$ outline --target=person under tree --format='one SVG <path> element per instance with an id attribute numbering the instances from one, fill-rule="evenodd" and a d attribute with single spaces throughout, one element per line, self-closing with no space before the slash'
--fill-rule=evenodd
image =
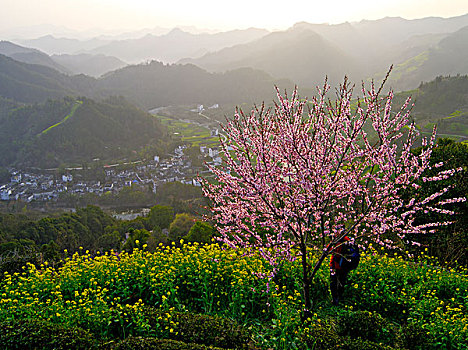
<path id="1" fill-rule="evenodd" d="M 332 298 L 332 303 L 337 306 L 342 298 L 344 292 L 344 288 L 347 282 L 347 278 L 350 270 L 345 262 L 348 251 L 349 246 L 348 242 L 351 240 L 345 235 L 340 241 L 340 243 L 331 255 L 330 264 L 330 287 Z"/>

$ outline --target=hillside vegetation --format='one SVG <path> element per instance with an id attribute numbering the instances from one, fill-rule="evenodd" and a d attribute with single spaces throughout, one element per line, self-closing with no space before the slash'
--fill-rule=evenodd
<path id="1" fill-rule="evenodd" d="M 32 265 L 27 266 L 22 273 L 4 275 L 0 284 L 0 323 L 9 330 L 1 333 L 1 342 L 15 348 L 26 343 L 40 348 L 50 344 L 62 349 L 67 342 L 84 342 L 73 346 L 84 348 L 106 348 L 126 344 L 126 349 L 147 348 L 168 349 L 164 346 L 147 347 L 158 338 L 229 349 L 237 348 L 274 349 L 465 349 L 468 341 L 467 318 L 468 275 L 466 271 L 444 270 L 432 265 L 423 255 L 417 263 L 370 249 L 362 258 L 359 268 L 352 274 L 343 308 L 331 306 L 328 295 L 328 267 L 323 266 L 313 284 L 314 305 L 312 319 L 301 322 L 300 266 L 296 263 L 283 263 L 274 280 L 257 278 L 258 274 L 269 272 L 271 266 L 256 255 L 249 257 L 242 252 L 211 245 L 188 244 L 181 247 L 165 247 L 154 253 L 136 249 L 130 254 L 103 253 L 93 257 L 83 251 L 66 259 L 61 267 L 53 268 L 45 264 L 37 268 Z M 34 334 L 27 331 L 30 322 L 37 322 Z M 56 329 L 60 324 L 61 332 L 40 333 L 45 329 Z M 176 349 L 196 349 L 179 344 Z M 213 318 L 194 314 L 217 316 Z"/>
<path id="2" fill-rule="evenodd" d="M 192 65 L 167 65 L 154 61 L 149 63 L 125 67 L 107 74 L 98 79 L 82 75 L 69 76 L 44 66 L 28 64 L 16 61 L 0 54 L 0 96 L 24 103 L 40 103 L 50 99 L 62 98 L 66 96 L 84 96 L 94 99 L 100 99 L 112 96 L 123 96 L 141 108 L 148 109 L 163 106 L 174 105 L 228 103 L 233 104 L 266 100 L 272 99 L 274 95 L 274 85 L 289 89 L 293 87 L 293 83 L 287 80 L 278 80 L 261 71 L 248 68 L 236 70 L 224 73 L 211 73 Z"/>
<path id="3" fill-rule="evenodd" d="M 105 75 L 96 81 L 95 90 L 97 95 L 101 96 L 116 95 L 126 96 L 129 100 L 141 107 L 148 109 L 160 106 L 177 105 L 184 105 L 198 103 L 209 105 L 216 103 L 238 103 L 247 102 L 251 104 L 257 101 L 272 99 L 275 94 L 274 85 L 277 84 L 283 88 L 292 88 L 294 84 L 286 80 L 276 80 L 269 75 L 261 71 L 248 68 L 235 70 L 224 73 L 210 73 L 193 65 L 165 65 L 159 62 L 154 61 L 147 64 L 128 66 Z"/>
<path id="4" fill-rule="evenodd" d="M 421 50 L 413 56 L 403 61 L 394 61 L 395 68 L 390 78 L 389 83 L 397 90 L 406 90 L 415 88 L 422 82 L 427 82 L 432 80 L 437 76 L 442 76 L 464 74 L 468 74 L 468 25 L 455 32 L 444 37 L 437 42 L 423 50 Z M 381 78 L 385 75 L 382 73 L 377 77 Z"/>
<path id="5" fill-rule="evenodd" d="M 433 126 L 437 124 L 437 133 L 442 136 L 451 135 L 456 138 L 467 139 L 468 137 L 468 75 L 445 76 L 440 76 L 428 83 L 421 83 L 418 89 L 397 94 L 395 104 L 400 105 L 410 95 L 414 103 L 414 107 L 412 111 L 412 115 L 416 123 L 425 131 L 430 132 Z"/>
<path id="6" fill-rule="evenodd" d="M 6 104 L 4 110 L 9 109 L 8 113 L 4 114 L 0 120 L 1 149 L 0 164 L 5 165 L 13 164 L 26 166 L 47 167 L 56 167 L 63 163 L 81 164 L 85 162 L 90 162 L 95 158 L 106 160 L 120 159 L 129 156 L 145 147 L 152 147 L 164 149 L 168 140 L 166 130 L 157 119 L 131 105 L 122 98 L 110 98 L 102 102 L 98 102 L 85 98 L 78 100 L 66 98 L 62 100 L 51 100 L 43 104 L 39 104 L 22 106 L 12 109 L 10 104 Z"/>

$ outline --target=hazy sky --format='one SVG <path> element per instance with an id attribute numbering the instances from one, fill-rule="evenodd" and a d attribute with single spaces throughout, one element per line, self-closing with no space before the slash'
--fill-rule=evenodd
<path id="1" fill-rule="evenodd" d="M 270 29 L 285 29 L 300 21 L 315 23 L 339 23 L 347 21 L 358 21 L 362 19 L 376 19 L 388 16 L 399 16 L 409 19 L 431 16 L 451 17 L 468 13 L 468 0 L 285 0 L 281 1 L 273 0 L 0 0 L 0 30 L 4 32 L 19 27 L 47 24 L 66 27 L 77 30 L 101 29 L 123 31 L 156 27 L 192 26 L 225 30 L 237 28 L 258 27 Z"/>

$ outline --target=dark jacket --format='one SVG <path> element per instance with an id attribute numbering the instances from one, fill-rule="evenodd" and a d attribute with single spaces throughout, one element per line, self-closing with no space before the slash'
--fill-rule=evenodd
<path id="1" fill-rule="evenodd" d="M 331 255 L 330 264 L 330 268 L 334 269 L 335 270 L 341 270 L 342 268 L 340 265 L 341 258 L 343 257 L 343 251 L 345 248 L 346 242 L 350 241 L 350 239 L 346 236 L 344 236 L 344 237 L 337 248 L 335 249 Z"/>

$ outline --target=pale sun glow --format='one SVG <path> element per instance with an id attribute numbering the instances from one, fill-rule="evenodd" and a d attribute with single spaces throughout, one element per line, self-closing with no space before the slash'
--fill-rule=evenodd
<path id="1" fill-rule="evenodd" d="M 111 30 L 117 32 L 157 27 L 172 28 L 178 26 L 194 26 L 200 28 L 223 30 L 240 29 L 251 27 L 265 28 L 271 30 L 289 28 L 295 23 L 303 21 L 313 23 L 338 23 L 382 18 L 388 16 L 398 16 L 409 19 L 432 16 L 451 17 L 468 13 L 468 0 L 460 0 L 339 0 L 314 1 L 308 0 L 273 1 L 269 0 L 239 0 L 235 1 L 203 0 L 68 0 L 2 0 L 0 15 L 0 30 L 11 30 L 15 28 L 42 25 L 50 25 L 84 31 L 95 30 Z"/>

